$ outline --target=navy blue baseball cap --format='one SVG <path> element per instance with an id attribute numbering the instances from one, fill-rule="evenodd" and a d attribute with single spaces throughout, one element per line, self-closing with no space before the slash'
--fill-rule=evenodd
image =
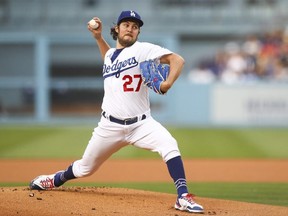
<path id="1" fill-rule="evenodd" d="M 117 25 L 118 25 L 124 20 L 132 20 L 138 22 L 140 27 L 143 26 L 144 23 L 143 22 L 141 19 L 140 15 L 136 12 L 131 10 L 132 11 L 122 11 L 119 17 L 118 16 Z"/>

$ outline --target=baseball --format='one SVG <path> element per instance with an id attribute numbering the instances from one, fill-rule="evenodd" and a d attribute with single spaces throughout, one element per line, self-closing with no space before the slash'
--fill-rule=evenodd
<path id="1" fill-rule="evenodd" d="M 89 21 L 89 26 L 94 29 L 97 29 L 99 26 L 99 24 L 93 19 Z"/>

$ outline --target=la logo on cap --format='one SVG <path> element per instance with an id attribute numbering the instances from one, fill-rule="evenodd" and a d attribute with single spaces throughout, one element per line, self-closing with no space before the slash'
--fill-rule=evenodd
<path id="1" fill-rule="evenodd" d="M 130 15 L 131 16 L 135 17 L 136 16 L 133 10 L 132 12 L 131 10 Z"/>
<path id="2" fill-rule="evenodd" d="M 143 22 L 141 19 L 140 15 L 136 12 L 132 10 L 128 10 L 126 11 L 122 11 L 119 17 L 118 16 L 117 25 L 118 25 L 124 20 L 133 20 L 137 22 L 138 22 L 140 27 L 143 26 L 144 23 Z"/>

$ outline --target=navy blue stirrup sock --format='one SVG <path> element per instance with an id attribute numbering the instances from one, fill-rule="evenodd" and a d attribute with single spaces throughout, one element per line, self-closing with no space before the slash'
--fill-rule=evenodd
<path id="1" fill-rule="evenodd" d="M 66 171 L 57 173 L 54 178 L 54 184 L 57 188 L 58 187 L 62 185 L 67 181 L 73 179 L 75 179 L 76 178 L 73 173 L 72 168 L 73 164 L 71 164 L 67 169 Z"/>
<path id="2" fill-rule="evenodd" d="M 175 186 L 177 190 L 178 196 L 179 197 L 184 193 L 188 193 L 188 191 L 185 174 L 183 163 L 183 162 L 180 155 L 176 157 L 171 159 L 166 162 L 170 175 L 173 178 Z"/>

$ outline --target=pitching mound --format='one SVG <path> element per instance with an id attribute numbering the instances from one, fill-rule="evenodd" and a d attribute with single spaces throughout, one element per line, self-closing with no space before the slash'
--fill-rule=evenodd
<path id="1" fill-rule="evenodd" d="M 188 213 L 178 211 L 173 208 L 175 200 L 175 196 L 171 194 L 151 192 L 138 190 L 101 187 L 60 187 L 59 189 L 50 191 L 31 191 L 26 187 L 15 187 L 11 188 L 1 188 L 0 195 L 0 215 L 11 216 L 11 215 L 32 216 L 52 216 L 57 215 L 61 216 L 70 215 L 83 215 L 87 216 L 91 215 L 108 216 L 166 216 L 179 216 L 192 215 Z M 255 204 L 240 202 L 197 197 L 195 200 L 205 207 L 205 213 L 201 215 L 248 216 L 276 216 L 288 215 L 288 208 L 274 206 Z"/>

